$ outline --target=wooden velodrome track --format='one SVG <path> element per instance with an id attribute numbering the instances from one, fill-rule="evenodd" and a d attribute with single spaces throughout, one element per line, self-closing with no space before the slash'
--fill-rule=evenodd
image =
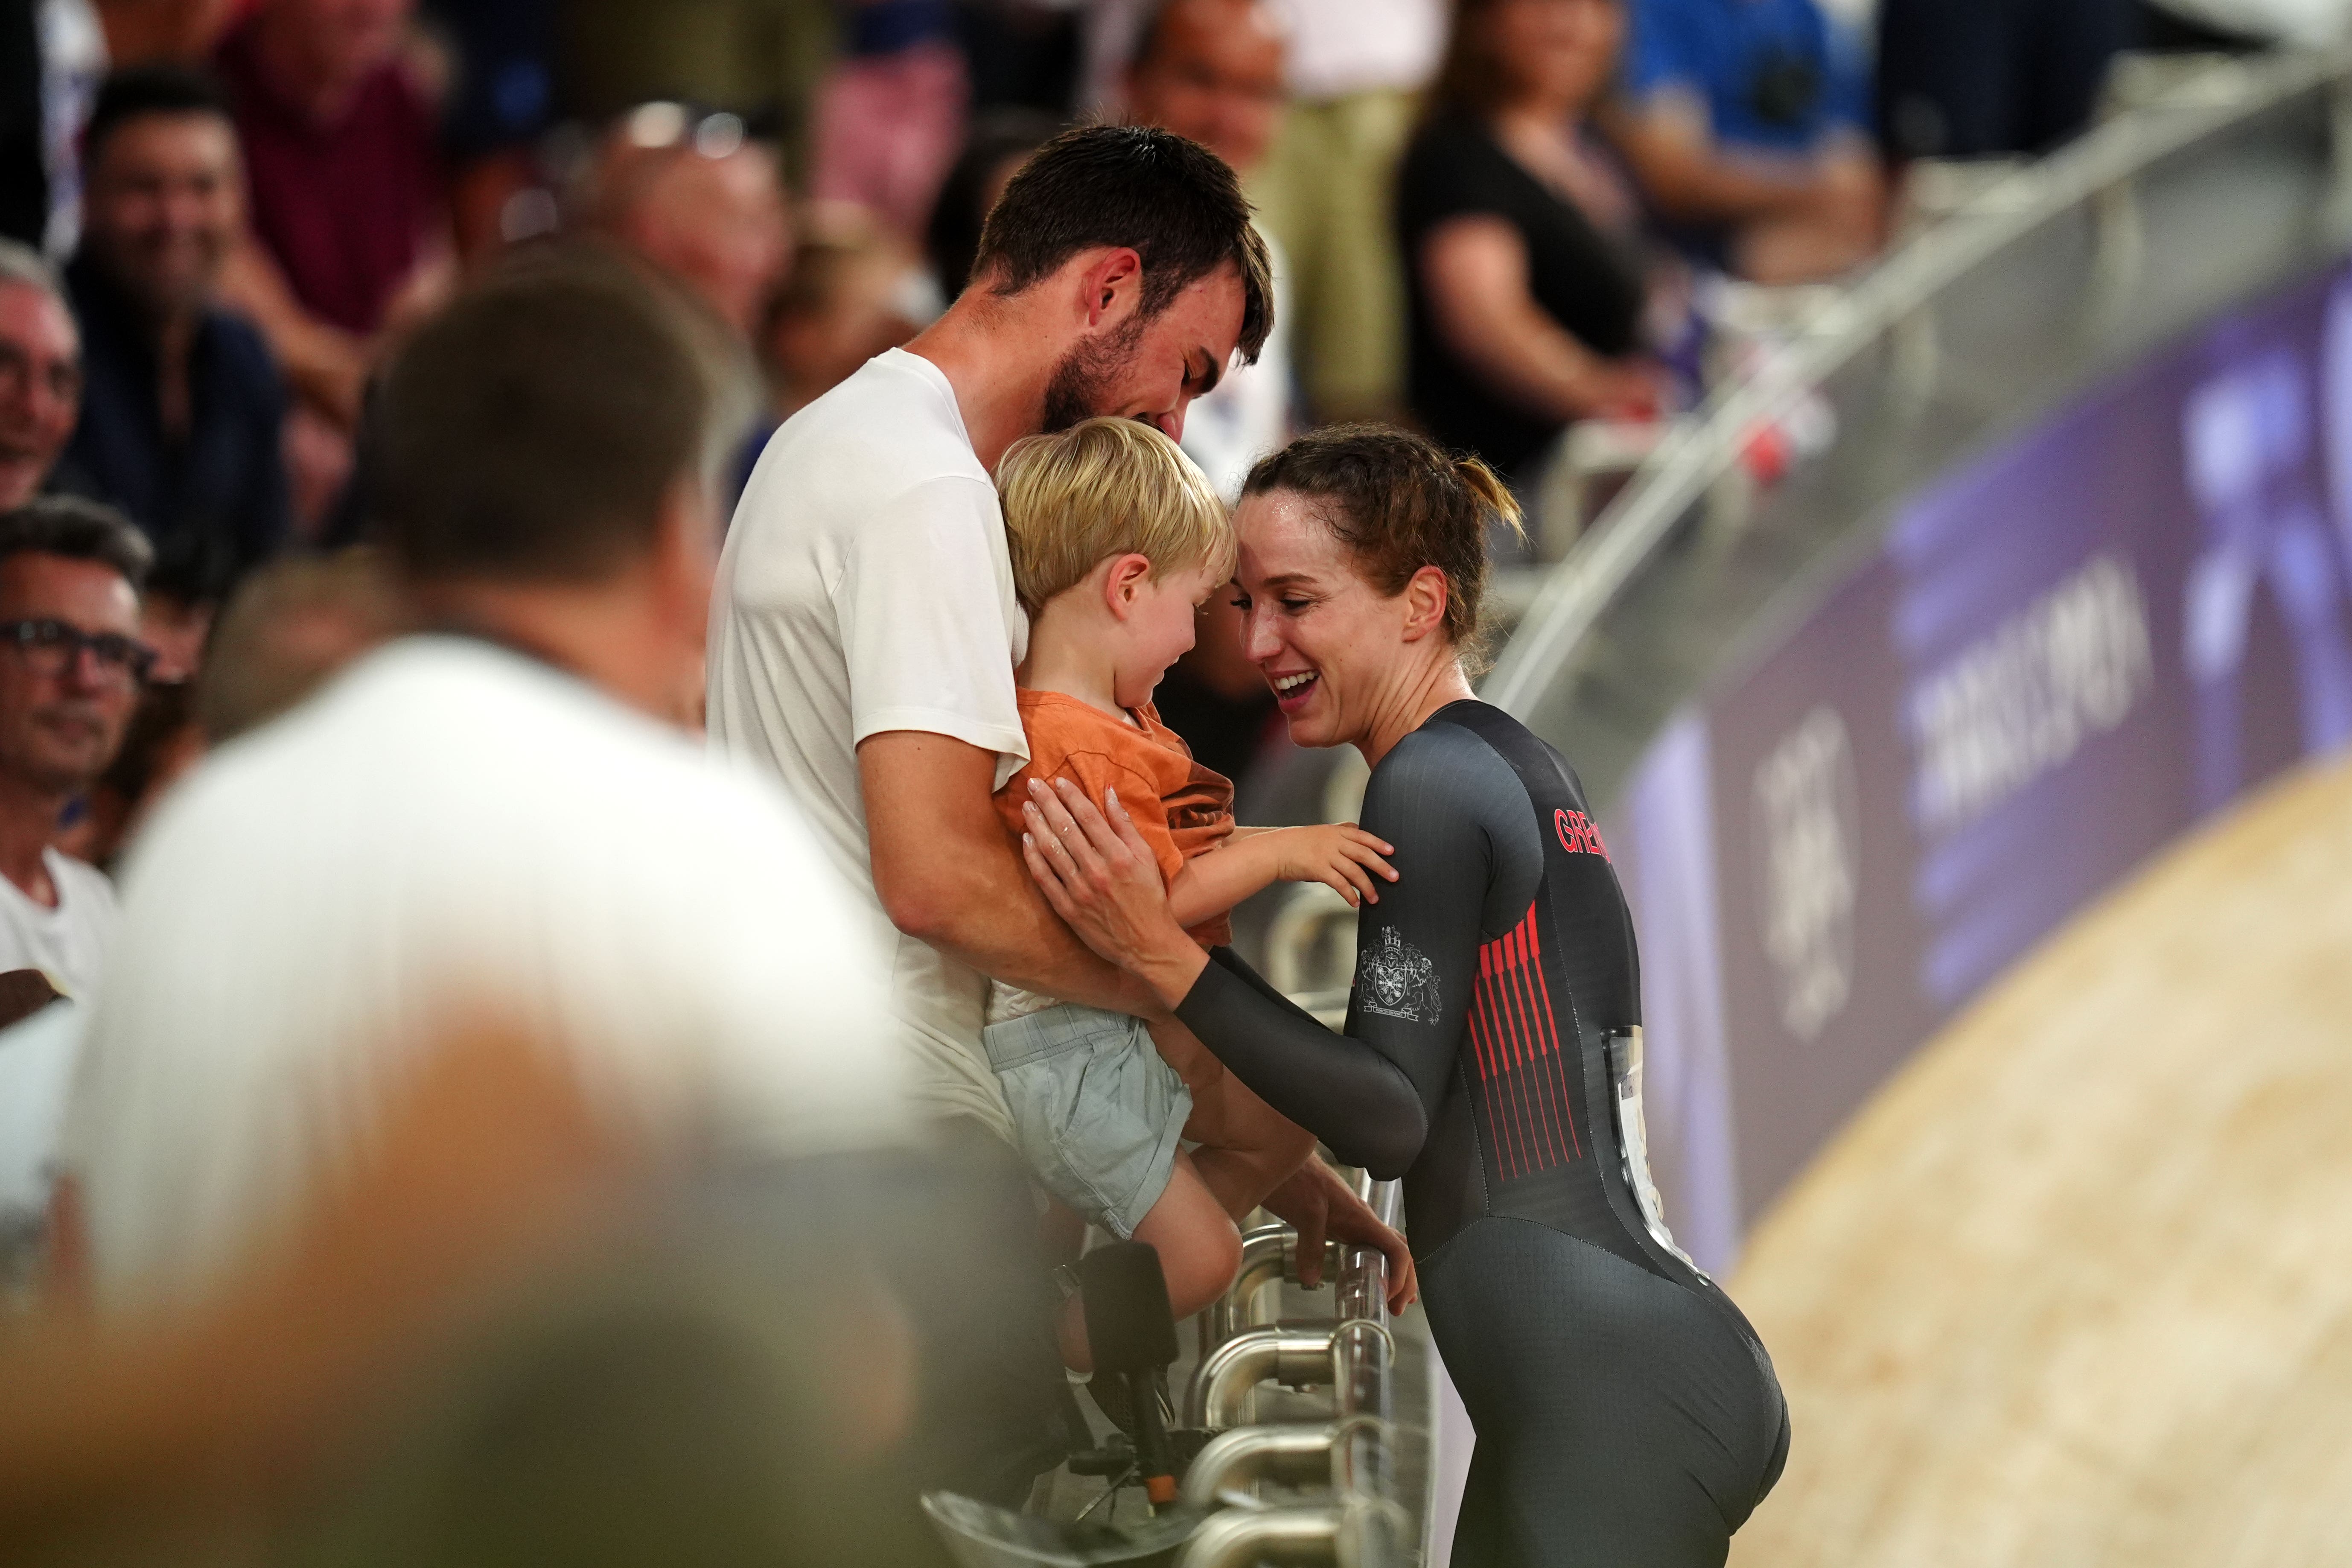
<path id="1" fill-rule="evenodd" d="M 2352 1563 L 2352 763 L 2294 774 L 2168 854 L 2022 963 L 1908 1066 L 1800 1180 L 1756 1235 L 1732 1289 L 1773 1353 L 1791 1405 L 1794 1442 L 1784 1480 L 1734 1542 L 1733 1568 L 2092 1564 L 2229 1568 Z"/>

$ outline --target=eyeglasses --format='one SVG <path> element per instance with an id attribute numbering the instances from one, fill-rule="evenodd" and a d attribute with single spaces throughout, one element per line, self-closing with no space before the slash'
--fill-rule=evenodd
<path id="1" fill-rule="evenodd" d="M 643 104 L 620 117 L 625 139 L 634 146 L 649 151 L 682 147 L 709 159 L 725 159 L 744 146 L 748 135 L 742 119 L 726 111 L 702 111 L 675 101 L 657 100 Z"/>
<path id="2" fill-rule="evenodd" d="M 76 665 L 85 649 L 94 657 L 102 679 L 129 687 L 145 679 L 158 658 L 155 650 L 130 637 L 111 633 L 89 633 L 55 618 L 30 618 L 0 623 L 0 645 L 13 648 L 33 672 L 46 678 L 60 677 Z"/>

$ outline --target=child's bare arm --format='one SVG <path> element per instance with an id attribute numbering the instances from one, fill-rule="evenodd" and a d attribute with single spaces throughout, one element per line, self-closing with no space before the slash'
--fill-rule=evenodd
<path id="1" fill-rule="evenodd" d="M 1395 880 L 1398 874 L 1382 857 L 1393 853 L 1391 847 L 1350 823 L 1269 829 L 1242 829 L 1217 848 L 1189 859 L 1169 886 L 1170 905 L 1180 923 L 1190 926 L 1218 916 L 1276 880 L 1320 881 L 1339 891 L 1351 905 L 1378 900 L 1374 879 Z"/>

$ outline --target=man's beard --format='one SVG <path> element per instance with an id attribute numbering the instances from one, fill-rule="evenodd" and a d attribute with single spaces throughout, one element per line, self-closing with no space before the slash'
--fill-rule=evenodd
<path id="1" fill-rule="evenodd" d="M 1055 365 L 1045 395 L 1042 430 L 1048 434 L 1062 432 L 1085 419 L 1108 412 L 1112 383 L 1127 369 L 1146 323 L 1139 312 L 1110 335 L 1083 342 L 1073 349 Z"/>

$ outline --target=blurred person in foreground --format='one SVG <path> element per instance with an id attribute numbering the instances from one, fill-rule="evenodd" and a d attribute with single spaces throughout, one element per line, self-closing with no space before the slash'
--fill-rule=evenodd
<path id="1" fill-rule="evenodd" d="M 139 641 L 139 588 L 150 557 L 145 540 L 125 519 L 92 502 L 41 498 L 0 517 L 0 972 L 37 970 L 54 992 L 77 1005 L 0 1033 L 0 1306 L 12 1285 L 26 1278 L 40 1242 L 67 1089 L 79 1034 L 106 969 L 119 921 L 114 889 L 103 871 L 59 849 L 68 814 L 118 759 L 152 656 Z"/>
<path id="2" fill-rule="evenodd" d="M 249 212 L 224 283 L 231 298 L 262 327 L 299 395 L 286 433 L 300 518 L 314 525 L 343 488 L 352 466 L 352 443 L 367 381 L 390 339 L 446 300 L 456 277 L 446 186 L 436 133 L 436 110 L 406 53 L 415 0 L 261 0 L 223 40 L 213 62 L 234 113 L 250 186 Z"/>
<path id="3" fill-rule="evenodd" d="M 614 1103 L 567 1045 L 488 1008 L 435 1029 L 383 1085 L 352 1155 L 203 1301 L 134 1316 L 92 1318 L 62 1285 L 0 1341 L 0 1541 L 37 1561 L 267 1561 L 289 1567 L 499 1562 L 595 1568 L 692 1563 L 702 1568 L 945 1568 L 948 1558 L 911 1508 L 896 1456 L 911 1417 L 912 1348 L 870 1265 L 877 1239 L 904 1226 L 857 1156 L 806 1159 L 718 1176 L 656 1124 Z"/>
<path id="4" fill-rule="evenodd" d="M 1276 16 L 1261 0 L 1167 0 L 1146 22 L 1125 81 L 1124 104 L 1134 121 L 1160 126 L 1208 146 L 1246 183 L 1264 162 L 1285 109 L 1285 46 Z M 1202 607 L 1198 640 L 1163 681 L 1155 699 L 1161 717 L 1184 739 L 1203 765 L 1230 779 L 1243 781 L 1267 736 L 1275 710 L 1273 696 L 1257 669 L 1242 657 L 1239 618 L 1227 594 L 1217 593 Z M 1230 504 L 1251 465 L 1291 438 L 1295 420 L 1285 255 L 1274 238 L 1266 236 L 1276 308 L 1273 326 L 1255 363 L 1236 364 L 1187 414 L 1182 446 Z"/>
<path id="5" fill-rule="evenodd" d="M 12 240 L 0 240 L 0 510 L 11 510 L 31 499 L 47 480 L 72 434 L 79 417 L 82 376 L 79 333 L 58 280 L 46 260 L 29 247 Z"/>
<path id="6" fill-rule="evenodd" d="M 1528 485 L 1561 429 L 1578 418 L 1654 413 L 1664 382 L 1640 353 L 1647 293 L 1635 199 L 1584 118 L 1614 78 L 1624 26 L 1623 0 L 1463 0 L 1429 114 L 1400 168 L 1397 220 L 1409 273 L 1412 407 L 1433 437 L 1451 448 L 1474 452 L 1513 483 Z"/>
<path id="7" fill-rule="evenodd" d="M 212 1306 L 278 1237 L 364 1167 L 376 1127 L 453 1022 L 488 1013 L 551 1044 L 596 1114 L 664 1159 L 768 1159 L 895 1147 L 907 1125 L 878 959 L 854 909 L 782 794 L 717 766 L 666 721 L 698 666 L 716 529 L 709 497 L 714 381 L 670 299 L 610 259 L 565 258 L 498 276 L 421 330 L 394 363 L 383 395 L 381 522 L 388 556 L 430 625 L 364 658 L 312 702 L 212 754 L 168 799 L 141 840 L 126 877 L 118 973 L 93 1018 L 68 1117 L 58 1232 L 104 1328 Z"/>
<path id="8" fill-rule="evenodd" d="M 1696 258 L 1753 282 L 1779 285 L 1832 279 L 1869 258 L 1883 240 L 1886 186 L 1870 140 L 1870 72 L 1857 47 L 1812 0 L 1628 0 L 1631 41 L 1622 88 L 1624 105 L 1603 126 L 1622 151 L 1650 204 Z"/>
<path id="9" fill-rule="evenodd" d="M 247 320 L 223 306 L 217 291 L 223 263 L 241 225 L 242 178 L 236 133 L 219 95 L 204 79 L 174 67 L 143 67 L 115 74 L 101 89 L 84 143 L 88 180 L 83 245 L 67 277 L 83 334 L 85 384 L 81 416 L 66 459 L 68 485 L 122 508 L 155 545 L 154 595 L 193 611 L 183 647 L 166 647 L 171 667 L 184 674 L 202 636 L 202 616 L 246 570 L 280 547 L 289 528 L 282 450 L 284 388 L 266 342 Z"/>
<path id="10" fill-rule="evenodd" d="M 709 731 L 719 748 L 781 775 L 802 801 L 874 929 L 891 948 L 901 1056 L 934 1142 L 970 1161 L 975 1202 L 988 1205 L 986 1244 L 1031 1294 L 1027 1325 L 964 1366 L 976 1462 L 997 1472 L 957 1489 L 1016 1502 L 1033 1478 L 1058 1461 L 1064 1390 L 1028 1180 L 1011 1147 L 1012 1121 L 980 1041 L 990 976 L 1055 998 L 1157 1019 L 1166 1009 L 1082 950 L 1026 879 L 990 799 L 1027 757 L 1013 673 L 1027 641 L 992 469 L 1015 439 L 1108 413 L 1142 419 L 1180 438 L 1189 404 L 1263 344 L 1272 310 L 1266 260 L 1233 173 L 1205 149 L 1160 130 L 1098 126 L 1065 133 L 1028 160 L 988 219 L 971 283 L 940 321 L 804 408 L 772 438 L 751 478 L 719 566 L 709 666 Z M 1267 1205 L 1302 1225 L 1302 1258 L 1320 1258 L 1323 1226 L 1368 1243 L 1397 1241 L 1320 1162 L 1311 1161 Z"/>

